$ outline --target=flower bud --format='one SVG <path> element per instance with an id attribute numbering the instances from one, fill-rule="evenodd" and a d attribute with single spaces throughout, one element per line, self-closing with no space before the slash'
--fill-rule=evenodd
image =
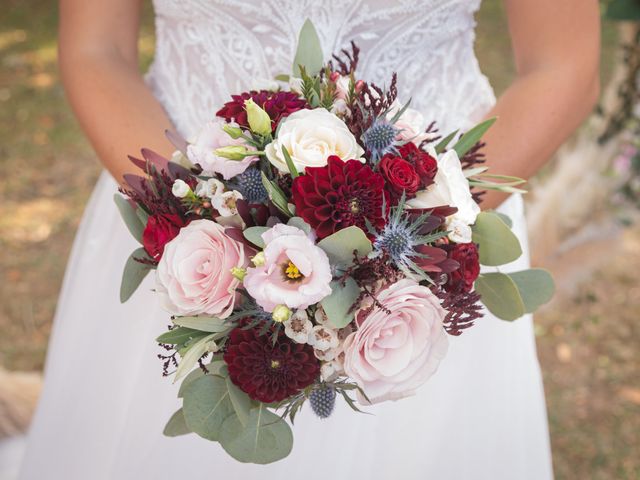
<path id="1" fill-rule="evenodd" d="M 253 155 L 249 151 L 246 146 L 240 145 L 232 145 L 223 147 L 214 150 L 215 155 L 232 160 L 238 161 L 242 160 L 247 156 Z"/>
<path id="2" fill-rule="evenodd" d="M 242 281 L 246 275 L 246 269 L 237 267 L 233 267 L 230 271 L 233 276 L 239 280 Z"/>
<path id="3" fill-rule="evenodd" d="M 176 179 L 173 184 L 172 189 L 172 193 L 175 197 L 180 198 L 185 198 L 191 193 L 191 189 L 187 183 L 180 179 Z"/>
<path id="4" fill-rule="evenodd" d="M 252 132 L 259 135 L 266 136 L 270 135 L 272 131 L 271 120 L 267 112 L 255 103 L 252 99 L 247 99 L 244 104 L 247 114 L 248 123 Z"/>
<path id="5" fill-rule="evenodd" d="M 265 265 L 266 261 L 265 257 L 264 252 L 261 251 L 251 258 L 252 263 L 257 267 L 259 267 Z"/>
<path id="6" fill-rule="evenodd" d="M 237 139 L 243 136 L 243 131 L 238 127 L 233 126 L 228 124 L 223 125 L 223 130 L 233 139 Z"/>
<path id="7" fill-rule="evenodd" d="M 292 312 L 286 305 L 280 304 L 275 307 L 272 313 L 272 318 L 274 322 L 280 323 L 286 321 L 290 318 Z"/>

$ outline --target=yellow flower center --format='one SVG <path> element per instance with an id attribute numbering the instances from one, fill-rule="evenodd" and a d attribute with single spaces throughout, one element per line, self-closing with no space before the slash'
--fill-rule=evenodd
<path id="1" fill-rule="evenodd" d="M 294 263 L 289 260 L 288 262 L 283 265 L 283 272 L 286 279 L 293 281 L 299 281 L 303 279 L 304 275 L 300 272 L 298 268 Z"/>
<path id="2" fill-rule="evenodd" d="M 276 369 L 280 367 L 280 362 L 277 360 L 271 360 L 271 367 L 272 369 Z"/>
<path id="3" fill-rule="evenodd" d="M 352 199 L 350 202 L 350 209 L 352 214 L 358 214 L 360 211 L 360 207 L 358 199 Z"/>

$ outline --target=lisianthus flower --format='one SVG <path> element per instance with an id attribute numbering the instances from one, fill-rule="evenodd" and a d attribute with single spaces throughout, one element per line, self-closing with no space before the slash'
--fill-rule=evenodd
<path id="1" fill-rule="evenodd" d="M 264 262 L 260 262 L 257 266 L 248 268 L 244 281 L 244 286 L 247 291 L 264 310 L 272 312 L 277 305 L 284 305 L 292 309 L 303 309 L 320 301 L 331 293 L 330 283 L 332 279 L 331 269 L 327 255 L 323 250 L 316 246 L 313 240 L 299 228 L 282 224 L 277 224 L 261 236 L 265 242 L 264 255 Z"/>
<path id="2" fill-rule="evenodd" d="M 379 292 L 377 298 L 384 308 L 364 304 L 356 313 L 357 330 L 347 337 L 344 344 L 344 370 L 364 391 L 371 403 L 400 399 L 411 395 L 435 373 L 448 348 L 448 342 L 443 323 L 447 312 L 441 307 L 439 299 L 427 288 L 410 279 L 402 279 Z M 366 399 L 358 398 L 362 403 L 366 403 Z"/>

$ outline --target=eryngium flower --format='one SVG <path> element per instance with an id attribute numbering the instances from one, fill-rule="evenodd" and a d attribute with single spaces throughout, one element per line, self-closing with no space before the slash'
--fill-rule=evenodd
<path id="1" fill-rule="evenodd" d="M 280 332 L 275 342 L 272 341 L 272 335 L 259 335 L 259 328 L 245 329 L 238 327 L 231 332 L 224 357 L 224 361 L 228 365 L 229 375 L 233 383 L 255 400 L 266 403 L 278 402 L 298 393 L 317 379 L 320 369 L 319 361 L 315 358 L 312 346 L 296 343 Z"/>
<path id="2" fill-rule="evenodd" d="M 397 151 L 395 140 L 400 130 L 389 122 L 383 119 L 376 119 L 368 129 L 363 133 L 362 140 L 365 147 L 369 152 L 375 164 L 386 154 Z"/>
<path id="3" fill-rule="evenodd" d="M 236 176 L 233 181 L 231 186 L 242 194 L 243 198 L 250 204 L 262 203 L 267 201 L 268 195 L 261 178 L 261 172 L 256 168 L 250 168 L 241 174 Z"/>

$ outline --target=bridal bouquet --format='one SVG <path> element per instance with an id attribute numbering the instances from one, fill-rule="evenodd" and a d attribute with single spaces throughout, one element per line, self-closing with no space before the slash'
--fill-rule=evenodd
<path id="1" fill-rule="evenodd" d="M 409 397 L 433 375 L 447 351 L 448 335 L 459 335 L 483 315 L 482 304 L 501 319 L 514 320 L 548 300 L 554 287 L 546 271 L 480 273 L 480 265 L 499 266 L 517 259 L 523 253 L 506 217 L 496 212 L 481 212 L 477 202 L 488 187 L 514 193 L 523 180 L 487 174 L 479 140 L 494 120 L 487 121 L 459 136 L 457 131 L 443 137 L 414 110 L 398 101 L 395 74 L 386 89 L 356 78 L 357 46 L 324 64 L 315 28 L 308 21 L 302 29 L 292 76 L 277 77 L 288 89 L 254 90 L 233 96 L 190 143 L 169 132 L 177 150 L 171 161 L 143 148 L 142 159 L 131 159 L 145 174 L 126 176 L 125 198 L 117 193 L 115 200 L 129 228 L 141 245 L 126 262 L 120 300 L 127 301 L 149 270 L 155 269 L 155 291 L 163 307 L 172 315 L 170 329 L 156 339 L 164 347 L 164 371 L 182 382 L 179 391 L 184 406 L 172 416 L 164 433 L 173 436 L 192 432 L 220 444 L 233 457 L 242 462 L 271 463 L 290 453 L 293 440 L 290 424 L 306 401 L 320 418 L 329 417 L 339 396 L 354 410 L 370 404 Z"/>

